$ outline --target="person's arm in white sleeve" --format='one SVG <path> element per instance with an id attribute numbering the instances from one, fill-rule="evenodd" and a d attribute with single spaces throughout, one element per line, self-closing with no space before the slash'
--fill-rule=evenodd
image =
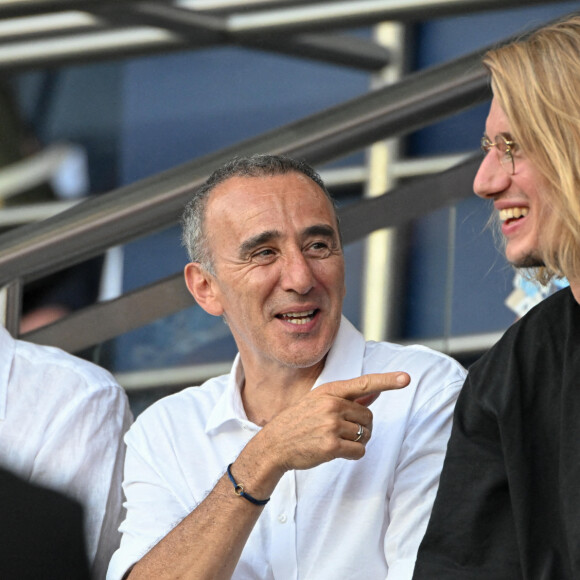
<path id="1" fill-rule="evenodd" d="M 113 558 L 108 574 L 109 580 L 119 580 L 130 568 L 130 578 L 189 578 L 197 580 L 213 580 L 231 578 L 246 542 L 263 508 L 234 493 L 234 486 L 225 473 L 210 492 L 191 512 L 186 509 L 183 519 L 170 530 L 161 530 L 155 520 L 156 514 L 163 513 L 163 519 L 167 522 L 166 509 L 170 510 L 170 520 L 184 507 L 172 494 L 163 476 L 151 461 L 146 461 L 131 449 L 132 433 L 129 433 L 125 488 L 127 499 L 127 521 L 122 525 L 123 536 L 121 547 Z M 233 477 L 256 499 L 267 499 L 284 473 L 292 469 L 307 469 L 338 457 L 358 459 L 364 455 L 364 447 L 372 429 L 372 412 L 354 399 L 374 393 L 406 386 L 409 376 L 401 373 L 363 376 L 349 381 L 339 381 L 323 385 L 312 391 L 296 404 L 280 413 L 249 441 L 232 466 Z M 358 425 L 365 426 L 366 435 L 355 442 Z M 150 534 L 148 527 L 155 528 L 155 533 Z M 153 546 L 149 544 L 156 539 L 160 540 Z"/>
<path id="2" fill-rule="evenodd" d="M 412 576 L 418 549 L 426 529 L 434 502 L 451 429 L 454 406 L 463 382 L 463 376 L 456 381 L 447 385 L 425 402 L 412 415 L 402 444 L 392 491 L 389 501 L 390 521 L 385 538 L 385 552 L 389 568 L 388 579 L 399 580 L 410 580 Z M 428 375 L 421 380 L 428 380 Z"/>
<path id="3" fill-rule="evenodd" d="M 58 489 L 64 490 L 83 504 L 88 557 L 91 564 L 92 576 L 97 579 L 104 578 L 109 561 L 120 540 L 119 525 L 123 518 L 122 503 L 122 474 L 125 450 L 123 436 L 133 421 L 125 392 L 118 384 L 108 385 L 82 392 L 82 396 L 70 398 L 59 410 L 58 420 L 53 423 L 47 432 L 42 447 L 35 456 L 32 478 L 50 484 L 51 480 Z"/>

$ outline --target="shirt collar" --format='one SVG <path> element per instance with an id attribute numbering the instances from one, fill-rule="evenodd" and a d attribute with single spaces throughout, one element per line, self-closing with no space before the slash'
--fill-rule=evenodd
<path id="1" fill-rule="evenodd" d="M 241 388 L 244 382 L 244 373 L 240 355 L 238 353 L 235 359 L 229 375 L 228 375 L 226 388 L 223 393 L 219 398 L 208 418 L 206 425 L 206 433 L 219 428 L 229 422 L 235 422 L 240 425 L 244 425 L 253 426 L 253 428 L 258 429 L 255 425 L 248 420 L 243 405 L 241 397 Z"/>
<path id="2" fill-rule="evenodd" d="M 343 315 L 337 336 L 327 356 L 324 368 L 313 386 L 313 388 L 325 383 L 353 378 L 362 374 L 365 345 L 365 339 Z M 245 427 L 256 431 L 260 428 L 247 419 L 241 397 L 241 390 L 244 380 L 244 373 L 241 359 L 239 353 L 234 360 L 231 372 L 228 376 L 226 388 L 210 414 L 206 424 L 206 434 L 234 421 L 239 426 Z"/>
<path id="3" fill-rule="evenodd" d="M 15 351 L 16 343 L 5 328 L 0 325 L 0 420 L 4 420 L 6 415 L 7 398 L 8 390 L 8 383 Z"/>
<path id="4" fill-rule="evenodd" d="M 343 315 L 337 336 L 327 356 L 325 366 L 312 388 L 315 388 L 322 384 L 339 380 L 345 380 L 360 376 L 363 371 L 363 364 L 365 348 L 365 340 L 363 336 Z"/>

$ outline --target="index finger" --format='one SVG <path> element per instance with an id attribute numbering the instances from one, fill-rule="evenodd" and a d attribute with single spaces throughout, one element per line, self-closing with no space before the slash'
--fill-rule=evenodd
<path id="1" fill-rule="evenodd" d="M 387 373 L 377 373 L 364 375 L 347 380 L 337 381 L 320 386 L 326 393 L 346 399 L 350 400 L 354 400 L 364 396 L 376 394 L 390 390 L 396 390 L 407 386 L 410 382 L 410 377 L 408 373 L 404 372 L 391 372 Z"/>

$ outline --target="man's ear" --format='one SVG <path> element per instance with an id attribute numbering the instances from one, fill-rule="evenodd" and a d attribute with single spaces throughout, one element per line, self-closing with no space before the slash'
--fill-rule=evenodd
<path id="1" fill-rule="evenodd" d="M 185 266 L 184 273 L 185 281 L 188 289 L 198 304 L 208 313 L 216 316 L 220 316 L 224 313 L 219 297 L 219 291 L 214 277 L 204 269 L 201 266 L 198 262 L 190 262 Z"/>

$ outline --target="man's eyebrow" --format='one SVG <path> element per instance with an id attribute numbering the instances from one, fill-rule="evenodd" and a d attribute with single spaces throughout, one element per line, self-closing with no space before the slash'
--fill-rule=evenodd
<path id="1" fill-rule="evenodd" d="M 245 256 L 253 251 L 257 247 L 272 240 L 280 237 L 280 233 L 276 230 L 268 230 L 254 236 L 246 240 L 240 245 L 239 252 L 240 256 Z"/>
<path id="2" fill-rule="evenodd" d="M 329 225 L 325 224 L 316 224 L 309 227 L 305 229 L 303 233 L 305 237 L 316 236 L 323 236 L 331 238 L 339 238 L 338 233 L 335 228 Z"/>
<path id="3" fill-rule="evenodd" d="M 239 247 L 239 255 L 242 257 L 246 256 L 258 247 L 281 237 L 281 233 L 277 230 L 267 230 L 245 240 Z M 316 236 L 323 236 L 327 238 L 335 239 L 339 238 L 338 232 L 332 226 L 325 224 L 315 224 L 304 229 L 301 235 L 305 238 Z"/>

